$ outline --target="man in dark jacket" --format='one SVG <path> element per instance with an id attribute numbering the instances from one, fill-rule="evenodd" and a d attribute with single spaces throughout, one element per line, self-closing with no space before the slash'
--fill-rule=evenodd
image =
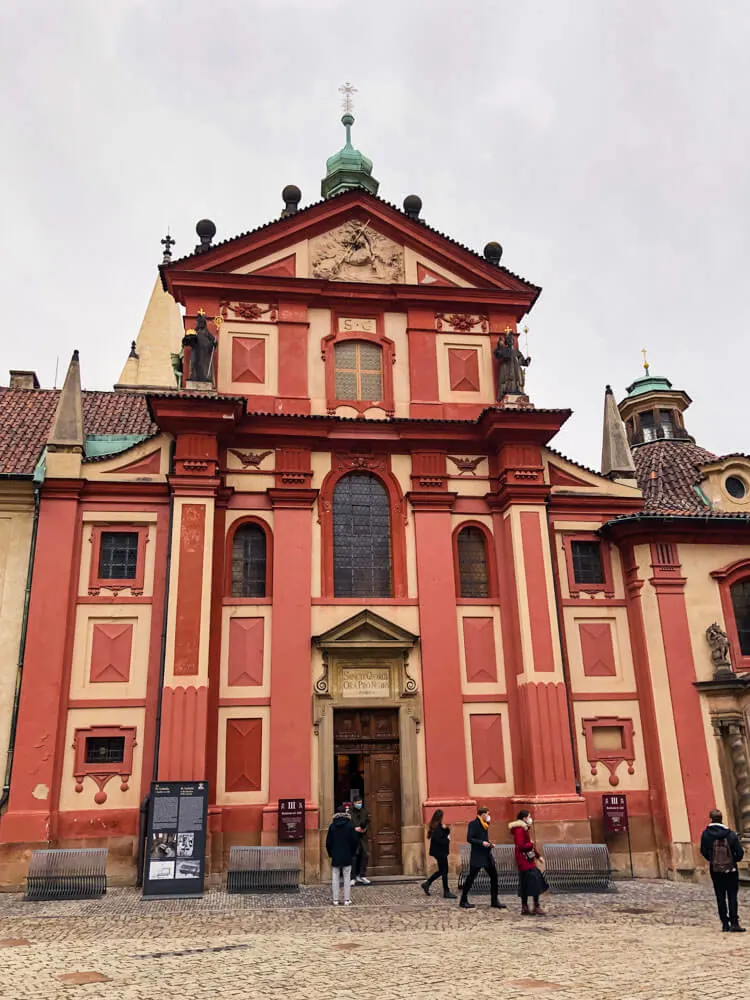
<path id="1" fill-rule="evenodd" d="M 369 885 L 370 881 L 366 876 L 367 866 L 369 858 L 368 847 L 368 841 L 369 813 L 360 795 L 353 801 L 352 818 L 352 823 L 359 837 L 359 846 L 354 862 L 354 880 L 357 885 Z"/>
<path id="2" fill-rule="evenodd" d="M 478 811 L 477 818 L 469 823 L 467 831 L 467 841 L 471 845 L 470 866 L 469 874 L 465 880 L 459 905 L 462 908 L 474 908 L 474 904 L 468 903 L 468 894 L 478 873 L 482 868 L 486 871 L 490 879 L 491 907 L 499 909 L 508 908 L 498 900 L 498 876 L 492 852 L 493 844 L 489 838 L 489 826 L 491 818 L 488 808 L 482 807 Z"/>
<path id="3" fill-rule="evenodd" d="M 744 851 L 736 832 L 724 825 L 722 813 L 718 810 L 712 810 L 709 815 L 710 823 L 702 833 L 700 849 L 702 856 L 709 862 L 710 872 L 716 897 L 718 911 L 724 932 L 744 932 L 746 928 L 740 927 L 738 915 L 738 900 L 739 878 L 737 863 L 743 859 Z"/>
<path id="4" fill-rule="evenodd" d="M 339 905 L 339 893 L 340 881 L 343 877 L 344 905 L 351 905 L 350 893 L 351 889 L 351 871 L 354 858 L 359 845 L 359 837 L 353 826 L 349 815 L 343 806 L 340 806 L 333 818 L 328 830 L 326 840 L 326 851 L 331 860 L 332 870 L 332 897 L 334 906 Z"/>

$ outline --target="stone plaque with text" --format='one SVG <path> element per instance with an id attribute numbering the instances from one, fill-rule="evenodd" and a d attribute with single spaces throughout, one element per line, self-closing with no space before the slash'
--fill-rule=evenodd
<path id="1" fill-rule="evenodd" d="M 389 698 L 391 693 L 391 671 L 388 667 L 374 668 L 342 668 L 341 675 L 341 693 L 343 698 Z"/>

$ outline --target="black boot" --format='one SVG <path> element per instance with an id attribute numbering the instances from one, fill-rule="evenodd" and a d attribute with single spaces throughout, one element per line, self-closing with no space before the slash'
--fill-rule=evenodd
<path id="1" fill-rule="evenodd" d="M 737 919 L 730 924 L 729 930 L 730 932 L 741 933 L 745 932 L 747 930 L 739 924 L 739 920 Z"/>
<path id="2" fill-rule="evenodd" d="M 443 894 L 443 898 L 450 899 L 454 899 L 459 898 L 449 890 L 445 890 Z"/>
<path id="3" fill-rule="evenodd" d="M 729 932 L 730 930 L 730 925 L 728 921 L 722 921 L 722 932 Z"/>
<path id="4" fill-rule="evenodd" d="M 460 908 L 466 908 L 468 909 L 475 908 L 474 904 L 471 904 L 467 899 L 462 896 L 461 900 L 459 904 Z"/>
<path id="5" fill-rule="evenodd" d="M 421 883 L 421 887 L 427 896 L 430 896 L 430 885 L 429 881 L 424 881 L 426 882 Z"/>

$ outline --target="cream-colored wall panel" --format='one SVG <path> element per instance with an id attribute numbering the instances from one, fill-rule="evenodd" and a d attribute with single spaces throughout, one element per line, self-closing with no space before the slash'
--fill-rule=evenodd
<path id="1" fill-rule="evenodd" d="M 231 321 L 224 322 L 221 329 L 218 356 L 217 389 L 221 392 L 237 394 L 251 397 L 255 395 L 274 396 L 278 394 L 278 330 L 276 325 L 247 323 L 238 324 Z M 265 341 L 264 382 L 233 382 L 232 377 L 232 341 L 236 338 L 261 339 Z"/>
<path id="2" fill-rule="evenodd" d="M 574 713 L 577 747 L 580 766 L 582 788 L 584 792 L 616 793 L 648 789 L 648 771 L 641 725 L 639 706 L 637 701 L 608 701 L 604 698 L 600 701 L 579 702 L 574 704 Z M 615 772 L 618 784 L 612 785 L 610 781 L 610 772 L 603 762 L 596 762 L 594 766 L 588 761 L 586 742 L 583 730 L 583 719 L 610 718 L 631 719 L 633 724 L 634 773 L 629 775 L 627 762 L 620 763 Z M 597 774 L 592 774 L 592 766 L 596 767 Z"/>
<path id="3" fill-rule="evenodd" d="M 484 403 L 490 405 L 495 403 L 495 388 L 493 382 L 491 343 L 489 336 L 480 334 L 464 335 L 452 333 L 450 334 L 436 334 L 437 361 L 439 396 L 441 401 L 448 402 Z M 479 391 L 462 391 L 452 390 L 450 386 L 449 349 L 475 349 L 478 353 Z"/>
<path id="4" fill-rule="evenodd" d="M 513 768 L 508 707 L 507 703 L 488 702 L 486 703 L 472 703 L 463 705 L 468 786 L 469 794 L 478 797 L 506 797 L 514 794 Z M 503 764 L 505 781 L 493 783 L 479 783 L 474 781 L 474 752 L 472 744 L 471 723 L 469 718 L 473 715 L 497 715 L 501 716 Z"/>
<path id="5" fill-rule="evenodd" d="M 70 699 L 121 699 L 146 698 L 152 609 L 150 605 L 135 604 L 121 605 L 86 604 L 77 606 L 70 683 Z M 91 677 L 92 648 L 96 625 L 131 624 L 132 630 L 129 676 L 128 682 L 92 682 Z"/>
<path id="6" fill-rule="evenodd" d="M 459 287 L 476 287 L 449 271 L 406 246 L 404 252 L 405 280 L 407 284 L 419 284 L 417 273 L 417 263 L 418 263 Z M 422 283 L 422 287 L 430 287 L 429 283 Z"/>
<path id="7" fill-rule="evenodd" d="M 303 240 L 299 242 L 289 246 L 237 268 L 233 273 L 244 274 L 253 273 L 276 262 L 292 255 L 296 255 L 296 278 L 309 278 L 309 267 L 308 240 Z"/>
<path id="8" fill-rule="evenodd" d="M 250 697 L 254 698 L 270 696 L 271 629 L 272 609 L 269 605 L 244 605 L 224 606 L 222 613 L 222 631 L 220 665 L 220 697 L 231 697 L 235 698 Z M 261 685 L 230 685 L 228 676 L 230 635 L 230 621 L 239 618 L 264 618 L 263 639 L 263 679 Z"/>
<path id="9" fill-rule="evenodd" d="M 153 595 L 154 576 L 156 553 L 156 513 L 142 513 L 135 511 L 97 512 L 83 512 L 81 555 L 78 586 L 78 596 L 88 596 L 91 576 L 91 565 L 93 553 L 92 527 L 109 525 L 126 528 L 130 526 L 138 527 L 148 524 L 148 530 L 145 548 L 145 560 L 142 596 L 149 597 Z M 102 586 L 99 590 L 101 596 L 117 596 L 114 591 Z M 118 592 L 122 596 L 131 596 L 129 588 L 120 588 Z"/>
<path id="10" fill-rule="evenodd" d="M 110 459 L 81 464 L 82 475 L 89 481 L 116 482 L 153 482 L 164 481 L 169 472 L 169 449 L 171 436 L 164 434 L 149 439 L 115 455 Z M 154 451 L 159 451 L 159 472 L 149 473 L 120 471 L 120 467 L 132 465 L 143 459 L 151 456 Z"/>
<path id="11" fill-rule="evenodd" d="M 217 804 L 265 804 L 268 800 L 269 778 L 270 715 L 270 707 L 245 707 L 218 708 L 218 719 Z M 226 743 L 227 721 L 231 719 L 254 719 L 259 718 L 263 720 L 262 733 L 261 786 L 259 791 L 231 792 L 226 791 L 226 760 L 227 748 Z M 277 711 L 284 711 L 281 706 Z"/>
<path id="12" fill-rule="evenodd" d="M 310 397 L 312 414 L 327 414 L 327 401 L 325 383 L 325 364 L 321 356 L 321 345 L 323 338 L 331 334 L 331 315 L 329 309 L 309 309 L 308 314 L 309 325 L 308 342 L 308 389 Z"/>
<path id="13" fill-rule="evenodd" d="M 140 803 L 140 796 L 144 733 L 144 709 L 139 708 L 71 709 L 68 714 L 59 803 L 60 812 L 71 811 L 93 810 L 105 813 L 111 810 L 129 809 L 138 810 Z M 74 739 L 76 729 L 85 729 L 92 726 L 109 726 L 132 727 L 136 729 L 131 773 L 126 791 L 121 791 L 121 779 L 116 773 L 109 779 L 104 789 L 107 798 L 103 804 L 97 804 L 94 799 L 99 789 L 95 781 L 89 776 L 84 777 L 82 792 L 76 792 L 74 775 L 75 757 Z"/>
<path id="14" fill-rule="evenodd" d="M 572 689 L 577 692 L 633 692 L 636 688 L 626 607 L 598 606 L 596 600 L 591 600 L 584 606 L 567 607 L 562 610 L 567 646 Z M 609 624 L 612 640 L 613 655 L 616 672 L 615 676 L 589 676 L 585 675 L 579 624 Z"/>
<path id="15" fill-rule="evenodd" d="M 457 608 L 457 620 L 462 692 L 480 695 L 492 696 L 506 693 L 506 684 L 500 616 L 500 608 L 486 605 L 473 607 L 462 605 Z M 493 622 L 493 629 L 495 652 L 495 667 L 497 675 L 497 682 L 470 682 L 467 675 L 466 654 L 464 639 L 464 628 L 463 621 L 470 618 L 491 618 Z"/>
<path id="16" fill-rule="evenodd" d="M 492 516 L 488 514 L 478 514 L 474 513 L 466 514 L 460 514 L 452 513 L 451 517 L 452 529 L 453 531 L 460 525 L 466 522 L 478 522 L 486 526 L 490 533 L 493 533 L 493 525 Z M 485 493 L 487 492 L 486 483 L 485 485 Z"/>
<path id="17" fill-rule="evenodd" d="M 410 389 L 408 355 L 407 324 L 407 316 L 403 313 L 386 312 L 384 318 L 384 334 L 394 342 L 394 363 L 392 367 L 394 396 L 395 417 L 408 417 L 410 404 Z"/>
<path id="18" fill-rule="evenodd" d="M 385 606 L 379 606 L 376 598 L 374 603 L 363 600 L 362 604 L 347 604 L 313 605 L 311 609 L 311 626 L 313 635 L 319 635 L 365 610 L 372 610 L 379 615 L 389 621 L 400 626 L 414 634 L 419 634 L 419 608 L 415 605 L 401 605 L 389 604 Z"/>

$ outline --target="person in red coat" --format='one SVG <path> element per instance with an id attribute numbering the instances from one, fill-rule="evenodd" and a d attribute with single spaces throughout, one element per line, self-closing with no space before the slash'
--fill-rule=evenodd
<path id="1" fill-rule="evenodd" d="M 533 820 L 528 810 L 522 810 L 517 814 L 517 819 L 508 825 L 515 844 L 515 858 L 519 873 L 519 883 L 518 894 L 522 902 L 521 915 L 546 915 L 539 903 L 539 896 L 548 890 L 549 886 L 537 863 L 541 858 L 536 849 L 530 833 Z M 528 905 L 529 896 L 533 898 L 534 910 L 530 911 Z"/>

